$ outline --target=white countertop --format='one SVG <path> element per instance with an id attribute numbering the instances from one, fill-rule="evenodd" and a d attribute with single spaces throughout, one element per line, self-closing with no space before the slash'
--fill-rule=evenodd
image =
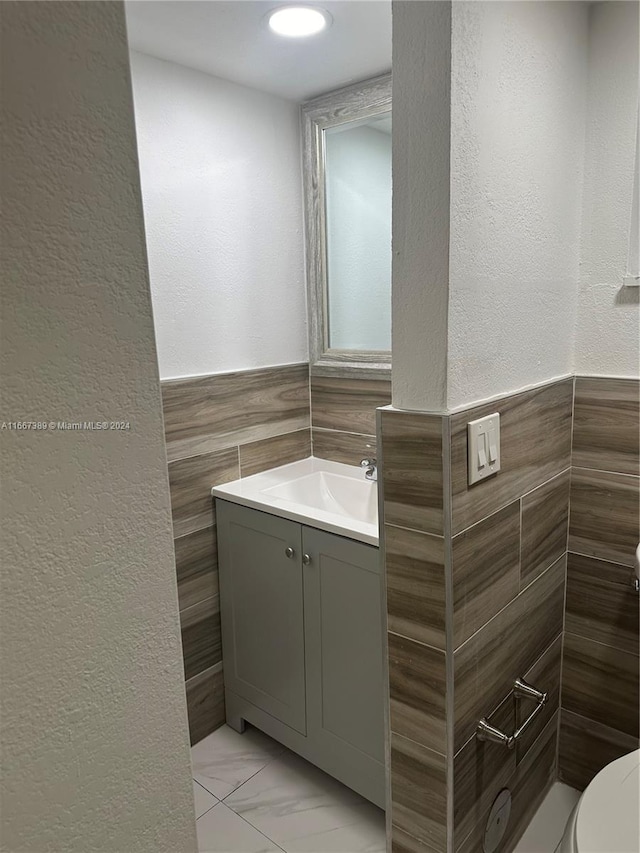
<path id="1" fill-rule="evenodd" d="M 365 479 L 362 468 L 310 457 L 296 462 L 212 488 L 212 495 L 217 498 L 269 513 L 378 547 L 377 483 Z"/>

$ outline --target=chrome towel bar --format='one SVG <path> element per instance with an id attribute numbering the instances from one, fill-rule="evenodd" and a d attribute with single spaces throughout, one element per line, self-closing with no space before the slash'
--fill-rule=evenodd
<path id="1" fill-rule="evenodd" d="M 489 723 L 485 717 L 478 722 L 477 731 L 477 738 L 481 741 L 487 741 L 505 745 L 509 749 L 513 749 L 517 742 L 528 727 L 539 714 L 547 702 L 548 698 L 547 692 L 541 692 L 527 683 L 519 678 L 514 682 L 513 693 L 515 699 L 531 699 L 537 702 L 537 705 L 521 726 L 514 731 L 511 735 L 507 734 Z"/>

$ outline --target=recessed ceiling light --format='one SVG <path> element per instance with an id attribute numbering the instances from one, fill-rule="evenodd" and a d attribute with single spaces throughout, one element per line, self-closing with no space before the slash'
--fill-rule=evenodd
<path id="1" fill-rule="evenodd" d="M 279 35 L 290 37 L 304 37 L 317 34 L 327 27 L 331 20 L 329 13 L 317 7 L 303 6 L 289 6 L 276 9 L 269 13 L 268 20 L 270 29 Z"/>

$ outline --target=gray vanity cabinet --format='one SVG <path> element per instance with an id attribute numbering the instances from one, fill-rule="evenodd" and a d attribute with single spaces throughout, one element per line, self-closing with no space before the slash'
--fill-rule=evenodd
<path id="1" fill-rule="evenodd" d="M 303 601 L 303 575 L 300 557 L 302 534 L 300 524 L 226 502 L 217 501 L 217 514 L 221 609 L 224 614 L 223 624 L 224 676 L 226 688 L 237 693 L 302 734 L 306 731 Z"/>
<path id="2" fill-rule="evenodd" d="M 217 516 L 225 694 L 228 724 L 240 731 L 247 722 L 251 723 L 384 808 L 384 722 L 383 649 L 379 552 L 375 547 L 218 499 Z"/>
<path id="3" fill-rule="evenodd" d="M 335 752 L 351 762 L 366 754 L 379 763 L 384 761 L 383 677 L 382 672 L 382 626 L 379 557 L 377 548 L 311 528 L 303 527 L 303 551 L 311 560 L 305 567 L 304 585 L 308 727 L 323 750 Z"/>

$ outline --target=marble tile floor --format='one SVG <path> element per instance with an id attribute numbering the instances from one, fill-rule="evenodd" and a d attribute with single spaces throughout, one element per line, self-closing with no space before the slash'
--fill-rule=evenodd
<path id="1" fill-rule="evenodd" d="M 290 853 L 385 853 L 385 819 L 381 810 L 312 765 L 249 725 L 242 736 L 225 725 L 192 747 L 192 766 L 199 853 L 270 853 L 275 850 Z"/>
<path id="2" fill-rule="evenodd" d="M 580 796 L 580 792 L 565 784 L 556 781 L 550 789 L 514 850 L 514 853 L 559 853 L 561 843 L 567 821 Z"/>
<path id="3" fill-rule="evenodd" d="M 385 853 L 385 825 L 383 811 L 251 726 L 241 735 L 225 725 L 192 748 L 193 783 L 199 853 L 270 853 L 280 851 L 287 853 Z M 580 795 L 578 791 L 562 783 L 556 783 L 552 787 L 516 847 L 514 853 L 557 853 L 567 820 Z"/>

